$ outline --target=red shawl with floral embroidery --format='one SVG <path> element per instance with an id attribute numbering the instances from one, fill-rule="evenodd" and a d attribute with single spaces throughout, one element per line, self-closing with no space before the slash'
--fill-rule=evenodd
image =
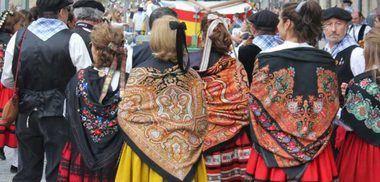
<path id="1" fill-rule="evenodd" d="M 209 124 L 208 127 L 208 132 L 205 138 L 203 149 L 205 151 L 217 145 L 229 140 L 239 133 L 243 126 L 248 125 L 248 96 L 249 90 L 248 86 L 247 75 L 242 64 L 235 59 L 228 56 L 222 56 L 217 63 L 210 67 L 205 72 L 200 74 L 202 78 L 206 83 L 206 95 L 208 119 Z"/>
<path id="2" fill-rule="evenodd" d="M 256 149 L 264 158 L 268 167 L 293 167 L 308 163 L 324 150 L 330 139 L 332 126 L 332 122 L 339 108 L 337 77 L 335 71 L 335 66 L 330 55 L 322 51 L 312 48 L 294 48 L 268 53 L 263 53 L 258 56 L 258 66 L 253 75 L 253 79 L 250 92 L 251 96 L 250 104 L 251 122 L 254 134 L 252 137 L 257 147 Z"/>

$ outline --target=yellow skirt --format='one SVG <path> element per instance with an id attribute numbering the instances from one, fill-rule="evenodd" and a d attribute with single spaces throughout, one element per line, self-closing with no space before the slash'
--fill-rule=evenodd
<path id="1" fill-rule="evenodd" d="M 156 172 L 152 169 L 140 159 L 138 155 L 126 144 L 124 144 L 117 172 L 115 181 L 118 182 L 165 182 L 167 181 Z M 207 175 L 204 158 L 203 157 L 201 161 L 198 165 L 196 173 L 192 182 L 207 182 Z"/>

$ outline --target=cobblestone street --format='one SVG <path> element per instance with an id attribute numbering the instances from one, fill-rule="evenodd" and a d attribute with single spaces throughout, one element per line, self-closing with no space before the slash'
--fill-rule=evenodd
<path id="1" fill-rule="evenodd" d="M 0 182 L 8 182 L 12 181 L 14 174 L 10 173 L 10 168 L 12 160 L 13 154 L 13 150 L 7 147 L 5 147 L 5 154 L 7 159 L 5 161 L 1 160 L 0 161 Z"/>

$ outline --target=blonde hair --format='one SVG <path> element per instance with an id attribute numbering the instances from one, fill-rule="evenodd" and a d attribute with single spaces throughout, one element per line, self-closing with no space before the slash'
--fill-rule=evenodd
<path id="1" fill-rule="evenodd" d="M 175 63 L 177 62 L 176 43 L 176 38 L 177 30 L 172 30 L 169 25 L 170 21 L 174 21 L 178 22 L 178 19 L 172 16 L 164 16 L 155 20 L 153 23 L 152 32 L 151 30 L 150 46 L 153 52 L 153 55 L 158 59 L 165 61 L 170 61 Z"/>
<path id="2" fill-rule="evenodd" d="M 373 70 L 377 70 L 378 73 L 380 70 L 380 28 L 373 28 L 370 32 L 366 34 L 364 41 L 365 41 L 364 49 L 365 65 L 366 71 Z"/>
<path id="3" fill-rule="evenodd" d="M 112 62 L 114 57 L 116 56 L 119 61 L 123 59 L 121 58 L 126 55 L 124 51 L 116 50 L 118 49 L 122 49 L 124 45 L 124 35 L 122 30 L 120 29 L 114 28 L 107 23 L 102 23 L 97 25 L 96 25 L 91 33 L 91 42 L 95 49 L 99 50 L 98 56 L 99 60 L 94 60 L 94 66 L 97 68 L 108 67 L 110 66 Z"/>
<path id="4" fill-rule="evenodd" d="M 122 20 L 122 14 L 119 10 L 115 9 L 112 9 L 110 10 L 105 13 L 104 12 L 104 16 L 108 21 L 112 21 L 120 23 Z"/>

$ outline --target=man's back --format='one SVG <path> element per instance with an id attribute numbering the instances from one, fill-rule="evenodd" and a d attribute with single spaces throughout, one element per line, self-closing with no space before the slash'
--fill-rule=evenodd
<path id="1" fill-rule="evenodd" d="M 19 73 L 20 77 L 18 86 L 20 90 L 26 89 L 36 91 L 45 91 L 54 89 L 58 89 L 63 92 L 68 82 L 75 73 L 76 71 L 70 57 L 69 46 L 69 41 L 72 34 L 69 29 L 64 29 L 54 35 L 45 41 L 41 40 L 38 36 L 28 30 L 25 35 L 21 50 L 21 69 Z M 17 61 L 17 55 L 14 59 L 12 69 L 14 75 L 16 75 Z M 16 45 L 21 41 L 21 34 L 18 34 Z"/>

